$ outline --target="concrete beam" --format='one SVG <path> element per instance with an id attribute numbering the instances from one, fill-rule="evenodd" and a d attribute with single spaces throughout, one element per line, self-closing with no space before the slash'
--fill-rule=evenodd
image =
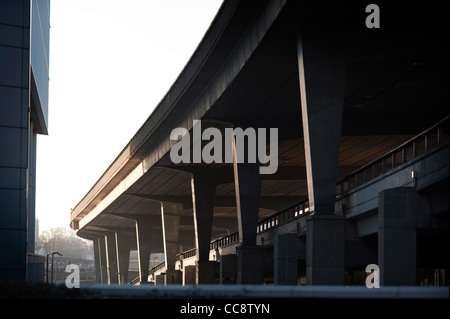
<path id="1" fill-rule="evenodd" d="M 108 212 L 106 211 L 101 214 L 106 215 L 110 215 L 135 221 L 141 220 L 145 220 L 144 219 L 150 223 L 154 223 L 156 225 L 161 224 L 161 222 L 160 215 L 148 215 L 136 214 L 128 213 L 124 214 L 122 213 Z"/>
<path id="2" fill-rule="evenodd" d="M 102 226 L 95 226 L 97 232 L 105 233 L 108 232 L 120 232 L 132 234 L 135 234 L 135 228 L 121 227 Z"/>
<path id="3" fill-rule="evenodd" d="M 295 196 L 262 196 L 259 198 L 260 204 L 259 203 L 260 208 L 279 210 L 290 206 L 300 201 L 303 197 Z M 177 203 L 182 204 L 184 209 L 192 209 L 192 200 L 191 196 L 165 195 L 141 194 L 132 194 L 135 196 L 145 198 L 156 201 Z M 214 207 L 236 207 L 236 196 L 215 196 L 214 201 Z M 114 215 L 114 213 L 110 213 Z"/>

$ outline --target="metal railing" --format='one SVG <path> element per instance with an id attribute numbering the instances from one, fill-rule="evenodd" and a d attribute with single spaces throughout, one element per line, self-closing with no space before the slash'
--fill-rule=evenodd
<path id="1" fill-rule="evenodd" d="M 149 269 L 149 271 L 148 276 L 153 275 L 159 270 L 163 269 L 165 266 L 165 261 L 162 261 L 162 262 L 153 267 Z M 138 283 L 140 280 L 140 276 L 138 276 L 134 278 L 127 284 L 132 285 Z"/>
<path id="2" fill-rule="evenodd" d="M 140 276 L 138 276 L 132 279 L 132 280 L 128 282 L 128 285 L 132 285 L 137 284 L 140 280 Z"/>
<path id="3" fill-rule="evenodd" d="M 446 117 L 435 125 L 389 152 L 353 172 L 344 178 L 338 181 L 337 186 L 337 195 L 341 197 L 353 189 L 374 179 L 405 163 L 410 161 L 416 158 L 422 154 L 442 144 L 446 141 L 448 142 L 448 137 L 449 117 Z"/>
<path id="4" fill-rule="evenodd" d="M 162 262 L 153 267 L 149 270 L 149 275 L 152 275 L 159 270 L 163 269 L 165 266 L 165 261 L 162 261 Z"/>
<path id="5" fill-rule="evenodd" d="M 307 215 L 309 214 L 309 210 L 308 199 L 304 199 L 298 203 L 271 216 L 267 218 L 262 220 L 258 223 L 257 230 L 258 234 L 272 229 L 282 224 Z M 239 234 L 240 233 L 236 232 L 229 235 L 213 240 L 210 244 L 210 249 L 213 250 L 230 245 L 234 244 L 239 243 Z M 176 255 L 176 261 L 178 261 L 192 257 L 196 255 L 196 248 L 194 248 Z"/>
<path id="6" fill-rule="evenodd" d="M 217 239 L 211 242 L 210 247 L 211 250 L 220 249 L 218 248 L 222 247 L 237 243 L 239 242 L 239 233 L 237 232 L 231 234 Z"/>
<path id="7" fill-rule="evenodd" d="M 176 255 L 176 261 L 178 261 L 192 257 L 196 256 L 196 248 L 193 248 L 191 249 Z"/>
<path id="8" fill-rule="evenodd" d="M 282 224 L 293 220 L 297 218 L 302 217 L 309 214 L 309 204 L 308 199 L 304 199 L 298 203 L 279 212 L 263 220 L 258 223 L 257 234 L 274 228 Z"/>

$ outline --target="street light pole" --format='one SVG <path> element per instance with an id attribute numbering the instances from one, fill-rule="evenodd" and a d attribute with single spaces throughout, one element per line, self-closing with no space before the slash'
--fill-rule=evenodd
<path id="1" fill-rule="evenodd" d="M 57 255 L 62 257 L 63 255 L 61 253 L 57 252 L 53 252 L 48 254 L 47 253 L 46 263 L 47 267 L 46 272 L 46 281 L 48 284 L 48 275 L 49 263 L 48 261 L 49 259 L 50 254 L 52 258 L 51 261 L 51 279 L 50 281 L 52 285 L 53 283 L 53 267 L 54 255 L 57 254 Z"/>
<path id="2" fill-rule="evenodd" d="M 53 284 L 53 277 L 54 261 L 54 253 L 52 253 L 51 256 L 51 284 Z"/>
<path id="3" fill-rule="evenodd" d="M 46 283 L 48 283 L 48 274 L 49 264 L 48 260 L 49 262 L 49 256 L 52 254 L 47 254 L 46 259 Z"/>

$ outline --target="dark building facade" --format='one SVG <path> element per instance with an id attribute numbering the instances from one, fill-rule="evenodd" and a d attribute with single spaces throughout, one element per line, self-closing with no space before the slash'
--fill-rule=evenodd
<path id="1" fill-rule="evenodd" d="M 37 134 L 48 134 L 49 51 L 50 19 L 50 0 L 7 0 L 0 2 L 0 279 L 13 280 L 26 280 L 28 275 L 35 272 L 32 268 L 35 243 L 35 195 Z"/>

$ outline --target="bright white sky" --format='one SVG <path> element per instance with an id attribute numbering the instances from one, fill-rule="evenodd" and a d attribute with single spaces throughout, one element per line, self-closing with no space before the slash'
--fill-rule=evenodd
<path id="1" fill-rule="evenodd" d="M 49 116 L 49 136 L 38 136 L 36 203 L 36 216 L 39 220 L 40 232 L 52 227 L 69 226 L 70 211 L 88 191 L 133 136 L 168 90 L 191 56 L 209 26 L 223 0 L 51 0 Z"/>

